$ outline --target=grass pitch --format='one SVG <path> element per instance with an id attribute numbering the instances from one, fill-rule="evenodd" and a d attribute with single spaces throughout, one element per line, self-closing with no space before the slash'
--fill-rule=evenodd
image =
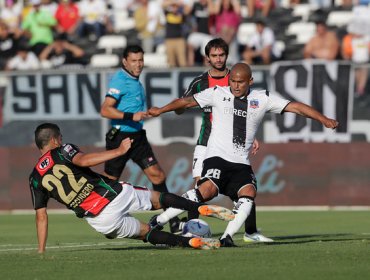
<path id="1" fill-rule="evenodd" d="M 246 279 L 300 279 L 346 279 L 370 279 L 370 211 L 357 211 L 347 212 L 343 211 L 281 212 L 257 212 L 258 225 L 266 236 L 274 238 L 275 242 L 270 244 L 255 243 L 251 244 L 244 243 L 241 232 L 233 237 L 238 248 L 222 248 L 218 250 L 205 251 L 177 248 L 159 248 L 137 240 L 121 239 L 109 240 L 98 234 L 84 221 L 76 218 L 72 215 L 49 214 L 49 234 L 47 251 L 43 256 L 36 253 L 37 241 L 33 215 L 0 215 L 0 279 L 61 279 L 65 280 L 76 279 L 128 279 L 187 279 Z M 209 218 L 204 218 L 210 225 L 214 237 L 218 238 L 226 226 L 224 222 Z M 146 221 L 152 216 L 147 214 L 136 214 L 139 219 Z"/>

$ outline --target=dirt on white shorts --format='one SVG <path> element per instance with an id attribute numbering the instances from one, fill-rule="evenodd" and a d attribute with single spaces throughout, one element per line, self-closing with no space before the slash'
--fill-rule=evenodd
<path id="1" fill-rule="evenodd" d="M 203 162 L 205 158 L 206 152 L 206 148 L 208 147 L 201 145 L 197 145 L 195 148 L 194 152 L 193 161 L 193 167 L 192 174 L 193 178 L 197 177 L 201 177 L 201 175 L 203 167 Z"/>
<path id="2" fill-rule="evenodd" d="M 147 211 L 152 209 L 152 204 L 150 200 L 151 196 L 150 190 L 145 187 L 137 187 L 127 183 L 121 182 L 123 189 L 121 193 L 112 201 L 108 204 L 98 216 L 94 217 L 85 217 L 86 220 L 96 231 L 105 235 L 109 238 L 129 238 L 138 236 L 140 232 L 140 221 L 130 215 L 131 212 L 138 211 Z"/>

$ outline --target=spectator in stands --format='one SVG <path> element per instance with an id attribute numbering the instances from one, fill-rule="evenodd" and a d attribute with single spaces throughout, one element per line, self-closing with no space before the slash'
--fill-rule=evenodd
<path id="1" fill-rule="evenodd" d="M 189 35 L 187 39 L 187 50 L 188 66 L 193 66 L 195 63 L 195 54 L 198 50 L 205 57 L 204 49 L 206 45 L 209 41 L 213 39 L 210 29 L 210 17 L 212 6 L 212 0 L 200 0 L 192 3 L 190 15 L 193 17 L 194 26 L 192 31 Z"/>
<path id="2" fill-rule="evenodd" d="M 25 43 L 24 42 L 21 44 L 19 44 L 16 55 L 8 61 L 8 62 L 5 69 L 8 70 L 35 70 L 40 68 L 40 64 L 39 61 L 37 57 L 34 53 L 30 51 L 30 47 Z"/>
<path id="3" fill-rule="evenodd" d="M 134 12 L 136 4 L 134 0 L 110 0 L 108 1 L 111 6 L 113 10 L 117 11 L 118 10 L 124 10 L 129 12 L 129 14 Z M 158 4 L 158 1 L 154 1 L 157 2 Z"/>
<path id="4" fill-rule="evenodd" d="M 16 55 L 17 50 L 18 40 L 19 38 L 14 34 L 10 32 L 9 28 L 6 23 L 0 21 L 0 70 L 4 69 L 8 60 Z"/>
<path id="5" fill-rule="evenodd" d="M 239 0 L 215 0 L 212 10 L 212 13 L 214 17 L 214 27 L 215 31 L 214 35 L 223 39 L 229 46 L 229 52 L 228 63 L 233 64 L 240 60 L 238 46 L 236 40 L 236 36 L 239 26 L 241 19 L 241 9 L 240 5 Z"/>
<path id="6" fill-rule="evenodd" d="M 5 2 L 5 6 L 1 8 L 0 16 L 1 20 L 8 26 L 9 30 L 9 32 L 17 36 L 19 36 L 22 32 L 20 28 L 22 7 L 20 3 L 19 3 L 15 0 L 6 0 Z"/>
<path id="7" fill-rule="evenodd" d="M 57 3 L 52 0 L 41 0 L 41 9 L 44 10 L 48 11 L 48 12 L 54 16 L 56 12 L 58 5 Z"/>
<path id="8" fill-rule="evenodd" d="M 167 53 L 169 67 L 183 67 L 187 66 L 186 55 L 186 41 L 184 37 L 184 32 L 186 12 L 185 7 L 182 2 L 175 0 L 163 0 L 162 6 L 164 10 L 166 20 L 165 29 L 165 42 Z"/>
<path id="9" fill-rule="evenodd" d="M 273 0 L 246 0 L 246 5 L 248 9 L 248 15 L 249 17 L 253 17 L 257 16 L 256 9 L 263 17 L 267 17 L 272 9 L 275 7 L 275 1 Z"/>
<path id="10" fill-rule="evenodd" d="M 106 4 L 103 0 L 82 0 L 79 4 L 79 9 L 81 20 L 80 24 L 77 30 L 79 36 L 84 37 L 88 35 L 90 40 L 95 41 L 103 35 L 112 31 L 112 26 L 110 21 L 108 15 Z"/>
<path id="11" fill-rule="evenodd" d="M 333 5 L 333 1 L 331 0 L 309 0 L 310 7 L 312 7 L 312 10 L 315 10 L 329 8 Z M 345 1 L 349 1 L 348 0 L 345 0 Z M 352 1 L 353 0 L 349 0 L 350 1 Z"/>
<path id="12" fill-rule="evenodd" d="M 266 26 L 264 19 L 258 19 L 256 22 L 256 28 L 257 32 L 254 33 L 250 38 L 242 54 L 242 57 L 245 63 L 250 64 L 270 64 L 272 60 L 277 58 L 282 54 L 278 54 L 274 49 L 275 39 L 274 33 L 272 29 Z"/>
<path id="13" fill-rule="evenodd" d="M 57 19 L 57 24 L 56 29 L 58 33 L 68 33 L 66 34 L 71 35 L 75 34 L 75 32 L 78 26 L 80 17 L 79 14 L 79 10 L 77 5 L 71 0 L 60 0 L 55 15 L 56 21 Z"/>
<path id="14" fill-rule="evenodd" d="M 154 50 L 154 46 L 159 44 L 163 42 L 165 34 L 164 29 L 165 20 L 163 16 L 162 9 L 160 5 L 157 1 L 139 0 L 139 5 L 134 13 L 135 23 L 135 28 L 138 32 L 139 39 L 141 40 L 141 44 L 143 49 L 145 53 L 152 53 Z"/>
<path id="15" fill-rule="evenodd" d="M 337 37 L 335 32 L 329 30 L 324 20 L 316 20 L 316 33 L 313 38 L 310 39 L 306 44 L 304 48 L 303 54 L 304 58 L 325 59 L 329 60 L 333 60 L 337 58 L 339 53 L 339 41 Z"/>
<path id="16" fill-rule="evenodd" d="M 216 0 L 212 9 L 212 11 L 215 16 L 215 27 L 216 35 L 224 40 L 229 45 L 234 39 L 236 35 L 241 19 L 240 12 L 241 14 L 241 9 L 240 4 L 238 0 Z"/>
<path id="17" fill-rule="evenodd" d="M 370 38 L 363 29 L 363 25 L 359 25 L 354 21 L 349 24 L 347 30 L 348 34 L 343 37 L 342 42 L 341 52 L 342 58 L 346 60 L 351 61 L 355 64 L 355 97 L 363 97 L 365 92 L 365 88 L 367 83 L 369 70 L 367 66 L 362 65 L 369 63 L 370 59 Z"/>
<path id="18" fill-rule="evenodd" d="M 47 46 L 42 52 L 39 57 L 42 65 L 47 65 L 46 61 L 50 62 L 50 66 L 56 68 L 64 66 L 69 64 L 84 64 L 82 59 L 85 53 L 81 48 L 67 41 L 67 37 L 65 33 L 62 33 L 57 35 L 53 43 Z"/>
<path id="19" fill-rule="evenodd" d="M 33 6 L 33 10 L 29 13 L 22 23 L 22 28 L 24 29 L 26 36 L 30 37 L 31 50 L 38 56 L 46 46 L 53 42 L 53 32 L 52 28 L 56 25 L 56 21 L 53 15 L 52 15 L 47 11 L 41 9 L 41 0 L 30 0 Z"/>

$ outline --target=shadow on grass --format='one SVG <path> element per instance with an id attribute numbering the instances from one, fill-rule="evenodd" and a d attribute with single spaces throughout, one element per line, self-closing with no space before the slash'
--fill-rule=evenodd
<path id="1" fill-rule="evenodd" d="M 365 238 L 362 236 L 357 236 L 352 234 L 346 233 L 337 233 L 335 234 L 316 234 L 298 235 L 282 236 L 270 237 L 275 241 L 270 243 L 264 243 L 262 244 L 272 246 L 276 245 L 299 244 L 311 243 L 320 242 L 333 242 L 354 241 L 358 241 L 366 239 L 370 239 L 370 238 Z"/>

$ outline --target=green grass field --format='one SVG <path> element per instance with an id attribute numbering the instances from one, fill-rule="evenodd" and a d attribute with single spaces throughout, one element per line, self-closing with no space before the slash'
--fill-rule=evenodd
<path id="1" fill-rule="evenodd" d="M 0 215 L 0 279 L 117 279 L 234 279 L 316 279 L 370 279 L 370 211 L 357 211 L 347 212 L 343 211 L 281 212 L 258 212 L 258 225 L 266 235 L 275 239 L 273 244 L 247 244 L 243 242 L 241 232 L 233 238 L 238 247 L 207 251 L 177 248 L 158 248 L 140 241 L 124 239 L 108 240 L 97 233 L 82 220 L 76 218 L 72 215 L 49 214 L 49 236 L 47 253 L 40 255 L 36 253 L 36 235 L 33 215 Z M 227 224 L 214 219 L 204 218 L 211 226 L 214 237 L 219 237 Z M 139 219 L 148 220 L 151 215 L 138 214 Z"/>

